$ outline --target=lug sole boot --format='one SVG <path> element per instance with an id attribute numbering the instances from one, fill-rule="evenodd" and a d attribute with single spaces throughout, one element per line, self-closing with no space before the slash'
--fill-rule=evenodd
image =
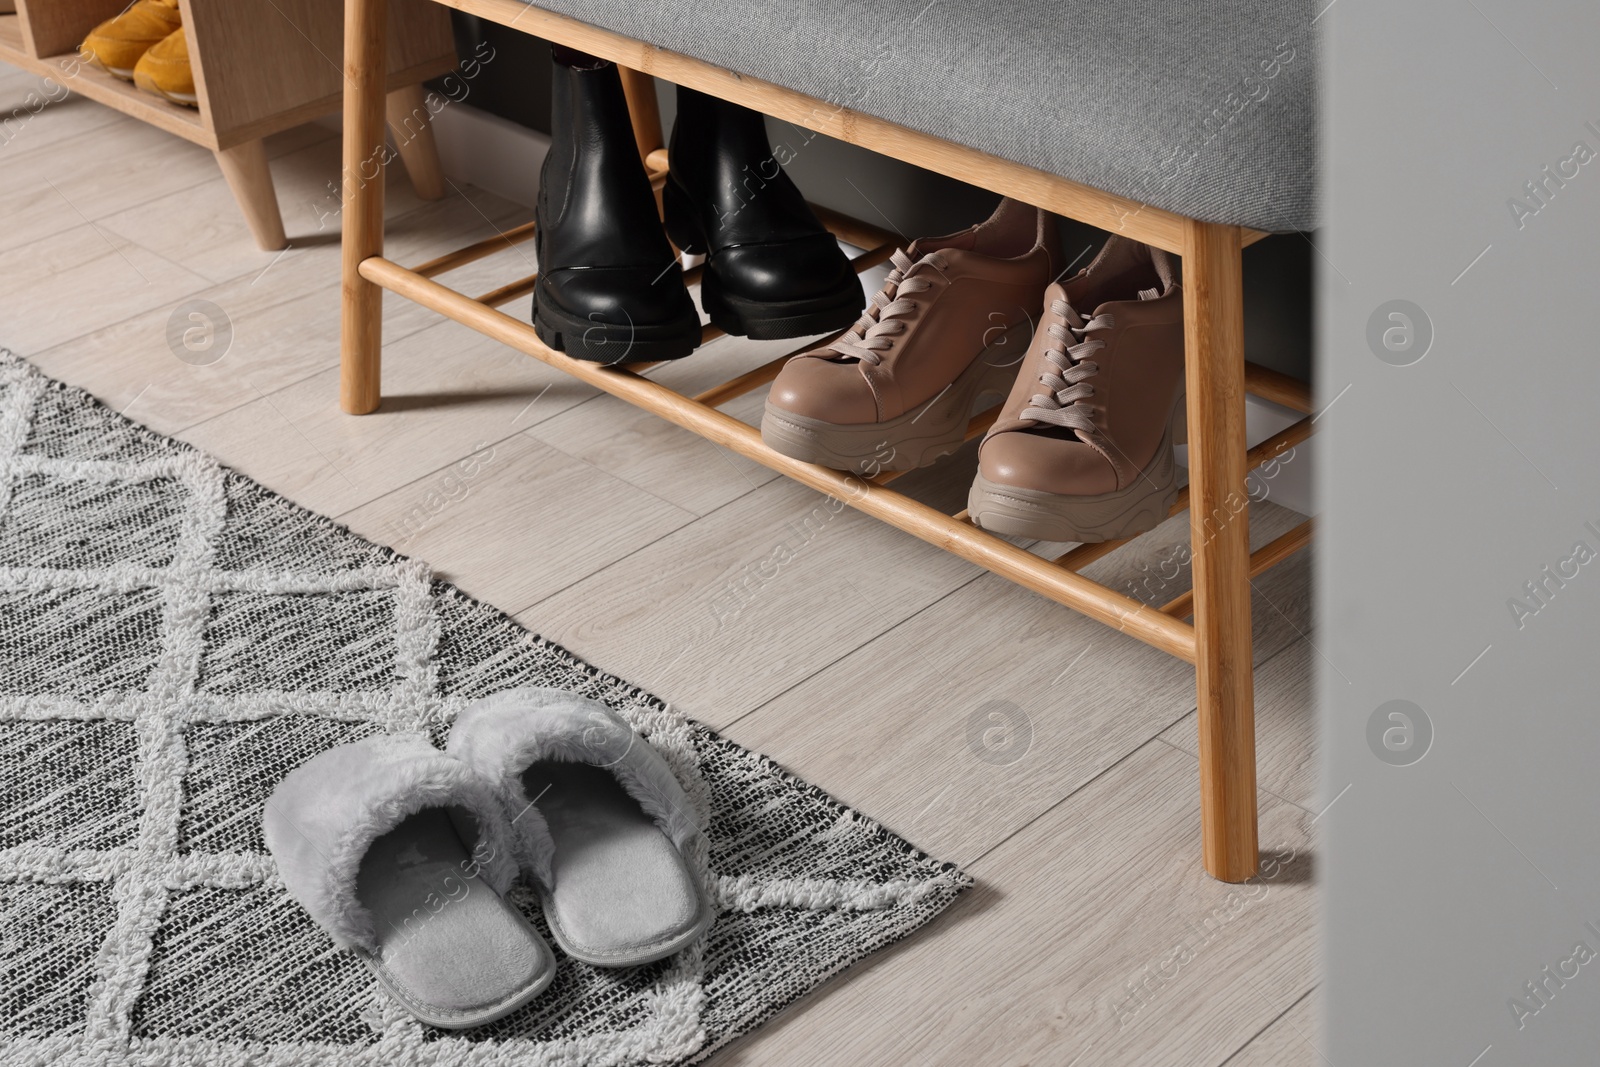
<path id="1" fill-rule="evenodd" d="M 956 234 L 919 240 L 891 257 L 892 269 L 861 319 L 845 336 L 787 362 L 769 392 L 761 427 L 764 441 L 776 451 L 798 459 L 856 473 L 916 469 L 953 452 L 962 446 L 974 407 L 985 394 L 999 398 L 1009 392 L 1040 311 L 1040 296 L 1060 255 L 1054 219 L 1030 206 L 1006 199 L 986 222 Z"/>
<path id="2" fill-rule="evenodd" d="M 1178 491 L 1174 442 L 1182 409 L 1184 381 L 1182 296 L 1167 254 L 1115 235 L 1085 271 L 1046 292 L 1046 312 L 1000 417 L 980 445 L 979 470 L 970 491 L 968 513 L 975 525 L 992 532 L 1047 541 L 1090 543 L 1127 538 L 1152 529 L 1167 518 Z"/>
<path id="3" fill-rule="evenodd" d="M 537 205 L 535 244 L 539 275 L 533 296 L 533 324 L 542 342 L 575 358 L 607 364 L 669 360 L 689 355 L 700 343 L 701 325 L 684 283 L 682 270 L 662 230 L 650 185 L 639 158 L 620 78 L 614 64 L 564 49 L 556 49 L 552 85 L 552 144 L 544 162 Z"/>
<path id="4" fill-rule="evenodd" d="M 762 114 L 679 86 L 678 107 L 669 149 L 670 169 L 663 191 L 663 213 L 668 234 L 683 252 L 707 256 L 701 287 L 701 306 L 714 324 L 729 334 L 760 339 L 789 338 L 843 329 L 852 323 L 865 303 L 858 278 L 835 238 L 822 225 L 780 165 L 768 139 Z"/>

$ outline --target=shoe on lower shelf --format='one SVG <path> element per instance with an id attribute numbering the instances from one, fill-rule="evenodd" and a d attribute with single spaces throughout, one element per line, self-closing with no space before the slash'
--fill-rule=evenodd
<path id="1" fill-rule="evenodd" d="M 665 229 L 682 251 L 706 256 L 700 291 L 701 306 L 713 324 L 731 335 L 763 339 L 800 337 L 843 329 L 856 319 L 865 304 L 862 288 L 848 256 L 816 216 L 775 155 L 762 113 L 680 85 L 677 90 L 678 109 L 669 146 L 670 170 L 662 191 Z"/>
<path id="2" fill-rule="evenodd" d="M 1040 295 L 1060 265 L 1060 247 L 1054 219 L 1039 209 L 1008 199 L 982 224 L 948 236 L 920 239 L 892 256 L 893 269 L 859 321 L 839 339 L 789 360 L 773 382 L 761 424 L 763 440 L 774 450 L 794 458 L 868 476 L 924 466 L 962 446 L 974 407 L 983 394 L 998 399 L 1009 391 L 1041 308 Z"/>
<path id="3" fill-rule="evenodd" d="M 551 145 L 543 163 L 535 213 L 535 249 L 539 273 L 533 297 L 533 325 L 543 344 L 574 358 L 605 364 L 663 361 L 687 356 L 699 345 L 703 329 L 685 284 L 680 263 L 663 232 L 650 182 L 640 160 L 619 72 L 612 62 L 557 46 L 552 53 Z"/>
<path id="4" fill-rule="evenodd" d="M 134 67 L 133 79 L 136 86 L 178 104 L 194 107 L 198 104 L 185 32 L 180 28 L 146 51 Z"/>
<path id="5" fill-rule="evenodd" d="M 79 49 L 82 58 L 119 78 L 133 80 L 135 67 L 146 52 L 169 37 L 182 26 L 177 0 L 137 0 L 134 4 L 120 14 L 99 24 L 86 37 Z"/>
<path id="6" fill-rule="evenodd" d="M 1045 291 L 1045 312 L 1002 413 L 980 446 L 979 470 L 969 495 L 969 515 L 975 525 L 991 532 L 1055 542 L 1101 542 L 1126 538 L 1153 528 L 1167 517 L 1178 491 L 1173 435 L 1184 386 L 1183 298 L 1168 254 L 1120 236 L 1113 236 L 1087 269 Z"/>

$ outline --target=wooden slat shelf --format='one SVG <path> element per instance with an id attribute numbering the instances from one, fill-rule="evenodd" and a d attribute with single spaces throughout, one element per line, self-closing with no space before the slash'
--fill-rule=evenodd
<path id="1" fill-rule="evenodd" d="M 218 148 L 214 133 L 207 127 L 199 110 L 178 105 L 138 89 L 132 84 L 81 61 L 74 52 L 26 62 L 16 64 L 37 74 L 50 77 L 73 92 L 209 149 Z"/>
<path id="2" fill-rule="evenodd" d="M 1315 520 L 1308 519 L 1252 553 L 1250 557 L 1249 574 L 1253 579 L 1310 544 Z M 1184 592 L 1160 608 L 1162 612 L 1177 618 L 1186 618 L 1193 614 L 1193 590 Z"/>
<path id="3" fill-rule="evenodd" d="M 1011 543 L 955 521 L 931 507 L 851 475 L 787 457 L 766 447 L 756 428 L 629 370 L 573 359 L 542 344 L 531 324 L 511 317 L 381 257 L 369 257 L 360 264 L 363 278 L 453 318 L 601 389 L 651 411 L 702 436 L 1001 575 L 1023 583 L 1102 622 L 1180 658 L 1193 663 L 1195 642 L 1193 628 L 1133 599 L 1049 563 Z"/>
<path id="4" fill-rule="evenodd" d="M 789 357 L 823 342 L 808 342 L 792 352 L 689 398 L 640 375 L 649 365 L 609 367 L 570 358 L 543 345 L 529 324 L 494 310 L 532 291 L 537 275 L 510 282 L 475 298 L 435 282 L 432 278 L 533 237 L 532 222 L 506 233 L 409 268 L 375 256 L 361 262 L 361 274 L 375 283 L 475 328 L 570 374 L 654 412 L 762 464 L 842 500 L 897 527 L 1017 580 L 1055 599 L 1183 659 L 1194 663 L 1193 633 L 1151 622 L 1153 614 L 1180 620 L 1173 607 L 1191 611 L 1189 594 L 1159 611 L 1077 575 L 1078 570 L 1129 542 L 1121 541 L 1082 545 L 1057 560 L 1043 560 L 971 526 L 964 514 L 946 517 L 885 488 L 904 472 L 889 472 L 867 480 L 795 460 L 766 448 L 757 430 L 714 409 L 720 404 L 770 383 Z M 893 234 L 834 212 L 821 213 L 836 236 L 848 243 L 876 242 L 851 261 L 859 272 L 884 261 L 896 246 Z M 1311 435 L 1311 419 L 1303 419 L 1249 450 L 1246 460 L 1252 467 Z M 1258 384 L 1280 402 L 1309 403 L 1285 384 L 1292 380 L 1251 364 L 1246 375 L 1247 388 Z M 1264 570 L 1309 540 L 1309 525 L 1252 561 Z M 999 412 L 993 409 L 972 417 L 965 438 L 980 437 Z M 1186 487 L 1170 511 L 1175 515 L 1190 506 Z M 707 326 L 705 340 L 721 336 L 721 331 Z"/>

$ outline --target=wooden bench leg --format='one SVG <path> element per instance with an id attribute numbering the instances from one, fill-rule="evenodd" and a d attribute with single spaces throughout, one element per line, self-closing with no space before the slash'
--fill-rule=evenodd
<path id="1" fill-rule="evenodd" d="M 638 150 L 642 161 L 652 152 L 665 145 L 654 78 L 649 74 L 628 67 L 619 67 L 619 74 L 629 109 Z"/>
<path id="2" fill-rule="evenodd" d="M 218 149 L 214 153 L 222 173 L 241 210 L 258 246 L 265 251 L 277 251 L 284 248 L 287 242 L 280 211 L 263 143 L 259 138 L 224 149 Z"/>
<path id="3" fill-rule="evenodd" d="M 1188 221 L 1183 260 L 1188 432 L 1195 629 L 1197 636 L 1197 683 L 1204 864 L 1211 876 L 1237 883 L 1255 875 L 1258 867 L 1257 808 L 1252 666 L 1241 261 L 1241 231 L 1236 227 Z"/>
<path id="4" fill-rule="evenodd" d="M 348 0 L 345 9 L 345 86 L 343 121 L 342 232 L 341 408 L 349 414 L 365 414 L 377 409 L 380 399 L 382 289 L 359 275 L 360 262 L 383 252 L 387 0 Z"/>
<path id="5" fill-rule="evenodd" d="M 386 119 L 415 192 L 422 200 L 439 200 L 445 195 L 445 180 L 423 87 L 419 84 L 394 90 L 386 97 Z"/>
<path id="6" fill-rule="evenodd" d="M 654 152 L 665 147 L 654 77 L 644 72 L 626 67 L 619 67 L 619 73 L 629 110 L 638 151 L 648 173 L 650 169 L 648 157 Z M 659 215 L 663 215 L 663 178 L 657 177 L 652 183 Z"/>

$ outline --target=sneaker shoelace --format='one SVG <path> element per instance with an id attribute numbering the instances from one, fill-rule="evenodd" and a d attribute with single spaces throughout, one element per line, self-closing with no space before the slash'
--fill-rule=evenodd
<path id="1" fill-rule="evenodd" d="M 1064 300 L 1058 299 L 1052 302 L 1051 313 L 1062 321 L 1051 323 L 1047 328 L 1044 371 L 1037 380 L 1045 391 L 1034 393 L 1020 418 L 1094 434 L 1098 431 L 1088 407 L 1078 402 L 1094 396 L 1094 387 L 1088 381 L 1099 372 L 1099 364 L 1088 358 L 1104 347 L 1104 341 L 1087 335 L 1112 328 L 1113 320 L 1111 314 L 1100 314 L 1086 321 Z"/>
<path id="2" fill-rule="evenodd" d="M 925 263 L 937 270 L 944 270 L 947 262 L 934 251 L 914 261 L 902 250 L 896 250 L 891 257 L 892 268 L 879 291 L 868 305 L 861 317 L 848 332 L 823 349 L 857 359 L 868 365 L 878 365 L 882 360 L 882 354 L 892 348 L 896 337 L 905 331 L 906 323 L 900 318 L 915 310 L 919 304 L 910 297 L 931 287 L 932 281 L 920 276 L 907 277 L 913 267 Z"/>

